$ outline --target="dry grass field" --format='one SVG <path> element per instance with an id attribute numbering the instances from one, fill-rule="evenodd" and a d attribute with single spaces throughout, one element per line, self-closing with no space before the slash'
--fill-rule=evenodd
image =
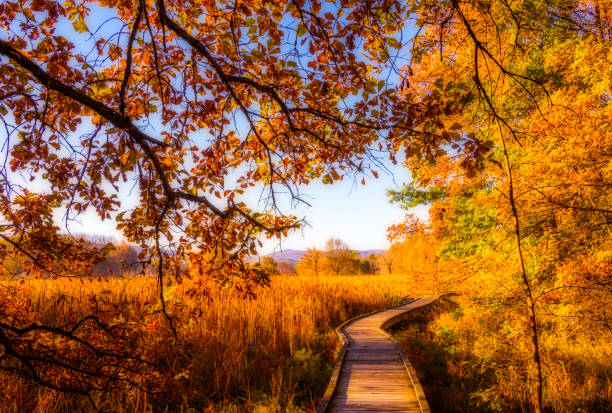
<path id="1" fill-rule="evenodd" d="M 144 374 L 141 380 L 160 381 L 160 391 L 150 395 L 127 384 L 108 393 L 103 390 L 92 393 L 91 399 L 61 393 L 33 385 L 8 374 L 0 375 L 0 412 L 46 412 L 89 411 L 95 410 L 123 412 L 140 411 L 314 411 L 329 379 L 339 343 L 333 328 L 349 317 L 399 303 L 409 292 L 403 277 L 388 275 L 366 276 L 311 277 L 273 276 L 270 287 L 258 287 L 255 298 L 245 298 L 235 291 L 193 279 L 166 287 L 166 302 L 177 327 L 178 339 L 173 338 L 166 321 L 159 313 L 156 279 L 152 277 L 2 281 L 4 307 L 29 314 L 30 321 L 60 326 L 68 324 L 83 316 L 93 314 L 130 325 L 133 335 L 131 342 L 136 352 L 159 367 Z"/>

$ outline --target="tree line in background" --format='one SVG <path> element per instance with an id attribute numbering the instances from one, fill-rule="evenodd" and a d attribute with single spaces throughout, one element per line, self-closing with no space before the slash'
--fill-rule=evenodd
<path id="1" fill-rule="evenodd" d="M 380 272 L 381 255 L 371 254 L 363 259 L 358 252 L 352 250 L 343 242 L 337 238 L 331 238 L 326 243 L 324 250 L 319 250 L 313 247 L 308 249 L 300 258 L 297 263 L 292 263 L 285 261 L 278 261 L 271 257 L 262 257 L 261 262 L 256 265 L 257 268 L 268 274 L 295 274 L 303 276 L 375 274 Z"/>
<path id="2" fill-rule="evenodd" d="M 370 254 L 363 257 L 338 238 L 332 238 L 327 241 L 324 249 L 310 248 L 301 256 L 297 263 L 276 259 L 265 255 L 251 266 L 267 275 L 289 275 L 293 274 L 307 276 L 377 274 L 420 274 L 423 280 L 428 279 L 428 266 L 423 264 L 423 256 L 415 257 L 426 248 L 424 239 L 417 241 L 413 238 L 410 243 L 394 243 L 389 250 L 379 254 Z M 89 277 L 110 276 L 117 277 L 141 274 L 151 275 L 154 271 L 153 264 L 149 261 L 142 261 L 139 256 L 140 251 L 138 247 L 125 241 L 115 242 L 111 239 L 101 236 L 83 236 L 87 245 L 104 248 L 98 262 L 83 267 L 78 276 Z M 34 265 L 31 261 L 15 253 L 8 253 L 0 263 L 0 277 L 9 279 L 26 277 L 28 273 L 28 267 Z M 425 257 L 428 264 L 433 256 L 431 252 Z M 11 246 L 4 243 L 4 247 L 10 250 Z M 186 269 L 187 262 L 181 263 Z"/>
<path id="3" fill-rule="evenodd" d="M 92 249 L 96 248 L 100 251 L 95 261 L 84 263 L 79 266 L 79 272 L 72 275 L 82 277 L 111 276 L 116 277 L 139 274 L 153 274 L 152 261 L 140 259 L 140 249 L 136 246 L 125 241 L 115 242 L 105 236 L 82 236 L 82 243 Z M 6 253 L 0 263 L 0 278 L 8 279 L 29 277 L 33 275 L 50 277 L 54 275 L 35 271 L 36 265 L 30 257 L 18 253 L 13 246 L 5 241 L 0 241 L 0 247 L 5 249 Z"/>
<path id="4" fill-rule="evenodd" d="M 285 275 L 294 274 L 307 276 L 375 274 L 382 273 L 406 273 L 410 259 L 405 254 L 407 252 L 395 245 L 388 251 L 382 254 L 373 254 L 363 257 L 357 252 L 352 250 L 340 239 L 334 238 L 328 240 L 323 251 L 312 247 L 302 255 L 297 263 L 280 260 L 267 256 L 262 257 L 256 262 L 251 263 L 251 267 L 267 276 L 281 274 Z M 149 260 L 140 260 L 140 248 L 124 241 L 116 242 L 106 236 L 83 236 L 83 243 L 93 248 L 99 248 L 101 252 L 97 261 L 88 265 L 83 265 L 80 272 L 74 275 L 85 277 L 118 277 L 136 275 L 152 275 L 154 271 L 153 263 Z M 11 245 L 4 242 L 0 242 L 9 251 L 0 263 L 0 277 L 8 279 L 27 277 L 31 272 L 27 270 L 35 264 L 30 259 L 11 251 Z M 187 268 L 188 263 L 183 261 L 180 266 Z"/>

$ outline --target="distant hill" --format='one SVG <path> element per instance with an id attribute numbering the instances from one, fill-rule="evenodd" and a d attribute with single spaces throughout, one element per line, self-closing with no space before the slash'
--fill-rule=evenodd
<path id="1" fill-rule="evenodd" d="M 282 261 L 292 263 L 298 262 L 302 255 L 308 251 L 300 250 L 287 249 L 280 251 L 274 252 L 270 254 L 265 255 L 266 257 L 270 257 L 277 261 Z M 364 258 L 371 254 L 382 254 L 386 252 L 386 250 L 378 249 L 371 250 L 353 250 L 358 253 L 361 258 Z"/>

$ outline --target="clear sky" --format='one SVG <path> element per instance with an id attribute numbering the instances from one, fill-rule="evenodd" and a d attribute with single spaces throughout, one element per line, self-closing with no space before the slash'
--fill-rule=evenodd
<path id="1" fill-rule="evenodd" d="M 409 180 L 408 170 L 400 165 L 387 165 L 388 173 L 381 172 L 378 179 L 370 178 L 366 180 L 366 185 L 350 180 L 345 180 L 329 185 L 317 182 L 305 187 L 301 188 L 302 193 L 311 206 L 301 205 L 293 210 L 287 207 L 282 210 L 286 213 L 291 213 L 305 218 L 308 224 L 302 230 L 294 231 L 280 243 L 276 239 L 264 240 L 264 245 L 260 252 L 262 255 L 282 249 L 305 249 L 311 247 L 323 248 L 326 241 L 332 237 L 341 238 L 350 248 L 359 250 L 374 249 L 386 249 L 390 245 L 386 239 L 386 229 L 389 225 L 401 221 L 405 212 L 397 206 L 389 203 L 386 193 L 387 189 L 398 189 L 401 184 Z M 70 231 L 74 234 L 81 233 L 93 235 L 103 235 L 121 239 L 121 235 L 114 227 L 114 222 L 110 221 L 103 222 L 92 212 L 79 216 L 79 222 L 70 223 Z M 426 208 L 415 208 L 412 212 L 423 218 L 427 216 Z M 56 216 L 61 219 L 63 211 Z"/>
<path id="2" fill-rule="evenodd" d="M 303 189 L 304 193 L 309 194 L 311 207 L 304 206 L 297 209 L 297 215 L 305 217 L 309 225 L 302 230 L 293 233 L 279 245 L 278 241 L 267 241 L 261 252 L 265 254 L 280 249 L 304 249 L 311 247 L 323 248 L 326 241 L 332 237 L 340 238 L 351 248 L 360 250 L 371 249 L 386 249 L 390 245 L 386 239 L 386 228 L 390 225 L 401 221 L 405 213 L 399 206 L 390 204 L 386 193 L 387 189 L 398 189 L 401 184 L 409 179 L 407 170 L 400 165 L 392 166 L 389 166 L 391 174 L 381 173 L 378 179 L 368 179 L 364 185 L 347 180 L 330 185 L 317 183 Z M 425 208 L 417 208 L 413 212 L 422 217 L 426 217 L 427 213 Z"/>

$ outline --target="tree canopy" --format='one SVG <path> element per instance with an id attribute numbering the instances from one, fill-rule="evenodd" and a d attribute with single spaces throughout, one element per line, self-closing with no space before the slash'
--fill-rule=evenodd
<path id="1" fill-rule="evenodd" d="M 503 320 L 494 327 L 502 342 L 514 342 L 531 352 L 526 368 L 517 366 L 517 382 L 535 384 L 525 386 L 533 391 L 532 407 L 538 412 L 545 408 L 545 377 L 554 363 L 549 354 L 557 349 L 541 350 L 551 333 L 566 329 L 589 335 L 590 328 L 605 331 L 610 319 L 603 308 L 610 305 L 610 225 L 612 221 L 612 178 L 610 167 L 612 140 L 610 117 L 612 9 L 601 1 L 491 2 L 466 2 L 454 0 L 437 4 L 413 48 L 413 63 L 407 70 L 404 93 L 417 101 L 428 101 L 434 96 L 449 109 L 435 118 L 434 131 L 441 134 L 450 129 L 459 132 L 459 138 L 439 145 L 432 152 L 408 157 L 406 164 L 412 172 L 412 182 L 390 196 L 406 208 L 421 204 L 430 204 L 430 222 L 423 223 L 408 215 L 405 222 L 390 228 L 390 237 L 408 236 L 412 245 L 419 245 L 412 234 L 426 232 L 435 238 L 431 244 L 441 243 L 437 256 L 456 264 L 455 268 L 446 265 L 446 281 L 488 303 L 495 302 L 504 308 Z M 508 363 L 526 356 L 524 351 L 517 351 Z M 461 137 L 470 137 L 480 145 L 461 142 Z M 483 314 L 496 313 L 482 304 Z M 559 317 L 576 317 L 576 323 Z"/>

